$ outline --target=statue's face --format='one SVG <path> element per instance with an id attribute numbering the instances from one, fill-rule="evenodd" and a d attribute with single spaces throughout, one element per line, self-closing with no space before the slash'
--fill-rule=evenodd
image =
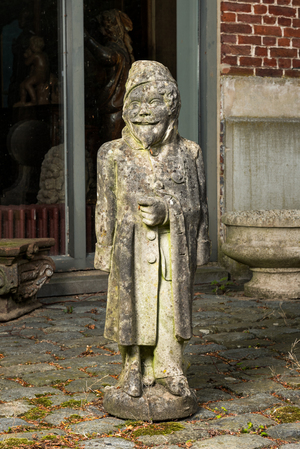
<path id="1" fill-rule="evenodd" d="M 141 142 L 144 148 L 148 148 L 162 141 L 168 127 L 170 119 L 170 112 L 168 107 L 164 100 L 164 97 L 158 91 L 155 83 L 146 83 L 135 88 L 131 91 L 125 103 L 123 115 L 125 121 L 134 137 Z"/>

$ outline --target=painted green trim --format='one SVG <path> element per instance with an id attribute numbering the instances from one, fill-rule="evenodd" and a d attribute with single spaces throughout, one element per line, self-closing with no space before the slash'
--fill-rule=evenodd
<path id="1" fill-rule="evenodd" d="M 83 5 L 83 0 L 66 0 L 66 31 L 67 53 L 66 80 L 67 90 L 66 94 L 67 108 L 67 154 L 68 180 L 69 230 L 69 240 L 68 251 L 69 255 L 75 259 L 77 268 L 84 268 L 86 265 L 86 245 L 85 194 L 85 134 L 84 111 L 84 72 Z"/>
<path id="2" fill-rule="evenodd" d="M 177 80 L 181 97 L 181 110 L 179 120 L 179 131 L 182 136 L 199 143 L 199 132 L 198 128 L 199 124 L 199 31 L 199 0 L 177 0 Z"/>
<path id="3" fill-rule="evenodd" d="M 209 233 L 212 244 L 212 251 L 211 260 L 215 262 L 218 258 L 218 173 L 219 136 L 218 97 L 219 86 L 218 63 L 218 25 L 219 3 L 217 0 L 201 0 L 200 3 L 200 142 L 203 152 L 207 181 L 207 190 L 209 214 Z"/>

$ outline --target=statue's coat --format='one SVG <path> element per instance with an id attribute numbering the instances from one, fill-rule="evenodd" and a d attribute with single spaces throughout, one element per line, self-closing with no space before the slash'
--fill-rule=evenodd
<path id="1" fill-rule="evenodd" d="M 159 148 L 157 152 L 142 149 L 131 136 L 126 126 L 122 138 L 102 145 L 98 153 L 98 187 L 96 213 L 96 233 L 97 237 L 95 267 L 110 272 L 109 281 L 105 331 L 104 336 L 123 345 L 146 345 L 155 346 L 156 340 L 159 276 L 160 266 L 164 269 L 163 253 L 159 248 L 159 238 L 160 226 L 148 226 L 143 223 L 138 204 L 140 198 L 158 197 L 164 201 L 168 208 L 171 246 L 171 270 L 173 298 L 175 314 L 174 318 L 176 339 L 186 340 L 192 337 L 192 302 L 194 277 L 197 265 L 207 263 L 209 258 L 208 219 L 204 168 L 201 150 L 198 145 L 177 135 L 171 141 Z"/>

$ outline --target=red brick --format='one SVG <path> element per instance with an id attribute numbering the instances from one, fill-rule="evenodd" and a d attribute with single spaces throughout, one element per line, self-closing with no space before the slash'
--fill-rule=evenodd
<path id="1" fill-rule="evenodd" d="M 261 37 L 259 36 L 254 36 L 240 35 L 242 36 L 238 36 L 238 44 L 246 44 L 257 45 L 261 45 Z"/>
<path id="2" fill-rule="evenodd" d="M 221 24 L 221 31 L 226 33 L 237 34 L 251 34 L 252 30 L 251 26 L 247 24 L 232 24 L 225 23 Z"/>
<path id="3" fill-rule="evenodd" d="M 300 6 L 300 0 L 293 0 L 292 4 L 294 5 L 292 6 Z"/>
<path id="4" fill-rule="evenodd" d="M 263 3 L 266 4 L 273 4 L 274 2 L 274 0 L 263 0 Z"/>
<path id="5" fill-rule="evenodd" d="M 300 37 L 300 29 L 290 28 L 285 28 L 284 31 L 284 36 L 287 37 Z"/>
<path id="6" fill-rule="evenodd" d="M 234 13 L 223 13 L 221 17 L 221 21 L 224 22 L 235 22 L 236 20 L 236 14 Z"/>
<path id="7" fill-rule="evenodd" d="M 269 25 L 273 25 L 275 24 L 277 19 L 275 18 L 277 17 L 269 16 L 265 15 L 267 16 L 263 16 L 263 21 L 264 23 Z"/>
<path id="8" fill-rule="evenodd" d="M 263 40 L 263 44 L 267 46 L 274 45 L 276 45 L 276 38 L 270 37 L 264 37 Z"/>
<path id="9" fill-rule="evenodd" d="M 284 48 L 271 48 L 270 53 L 271 57 L 290 57 L 292 58 L 297 57 L 297 51 L 296 49 Z"/>
<path id="10" fill-rule="evenodd" d="M 240 57 L 240 65 L 243 66 L 260 67 L 261 67 L 262 63 L 262 59 L 261 58 L 249 57 Z"/>
<path id="11" fill-rule="evenodd" d="M 285 26 L 291 26 L 292 20 L 288 18 L 282 17 L 278 17 L 278 25 Z"/>
<path id="12" fill-rule="evenodd" d="M 278 46 L 281 47 L 289 47 L 290 45 L 290 39 L 288 38 L 279 38 L 278 41 Z"/>
<path id="13" fill-rule="evenodd" d="M 293 68 L 295 68 L 299 69 L 300 67 L 300 59 L 296 59 L 294 60 L 293 61 Z"/>
<path id="14" fill-rule="evenodd" d="M 277 16 L 292 17 L 296 17 L 296 10 L 295 8 L 287 7 L 273 6 L 269 6 L 269 14 L 272 14 Z"/>
<path id="15" fill-rule="evenodd" d="M 249 46 L 230 45 L 226 44 L 222 44 L 221 49 L 221 53 L 224 55 L 250 55 L 251 53 L 251 47 Z"/>
<path id="16" fill-rule="evenodd" d="M 300 28 L 300 19 L 293 19 L 293 27 L 296 28 Z"/>
<path id="17" fill-rule="evenodd" d="M 252 76 L 254 73 L 254 69 L 252 68 L 234 67 L 232 67 L 228 72 L 229 75 L 246 76 Z"/>
<path id="18" fill-rule="evenodd" d="M 267 6 L 263 5 L 254 5 L 254 13 L 257 14 L 265 14 L 267 11 Z"/>
<path id="19" fill-rule="evenodd" d="M 262 17 L 258 15 L 242 14 L 238 14 L 238 21 L 241 22 L 247 23 L 260 24 L 262 21 Z"/>
<path id="20" fill-rule="evenodd" d="M 285 76 L 287 77 L 300 78 L 300 70 L 286 70 L 285 72 Z"/>
<path id="21" fill-rule="evenodd" d="M 292 0 L 277 0 L 277 4 L 280 5 L 290 5 L 291 1 Z"/>
<path id="22" fill-rule="evenodd" d="M 292 42 L 292 46 L 298 48 L 300 48 L 300 39 L 293 39 Z"/>
<path id="23" fill-rule="evenodd" d="M 279 58 L 278 63 L 279 68 L 290 68 L 291 66 L 291 59 L 284 58 L 284 59 Z"/>
<path id="24" fill-rule="evenodd" d="M 265 47 L 256 47 L 255 51 L 255 55 L 258 56 L 267 56 L 268 54 L 268 49 Z"/>
<path id="25" fill-rule="evenodd" d="M 264 62 L 264 66 L 271 67 L 277 67 L 277 60 L 275 58 L 269 59 L 271 58 L 265 58 L 263 62 Z"/>
<path id="26" fill-rule="evenodd" d="M 235 44 L 237 41 L 237 36 L 235 35 L 231 35 L 221 34 L 221 42 L 224 43 L 231 43 Z"/>
<path id="27" fill-rule="evenodd" d="M 280 27 L 270 26 L 258 25 L 254 25 L 254 32 L 255 34 L 264 35 L 277 36 L 281 37 L 282 33 L 281 34 L 281 29 Z"/>
<path id="28" fill-rule="evenodd" d="M 224 2 L 224 0 L 221 4 L 221 10 L 224 11 L 243 12 L 251 12 L 251 5 L 246 4 L 229 2 Z"/>
<path id="29" fill-rule="evenodd" d="M 237 56 L 223 56 L 221 60 L 222 63 L 228 64 L 232 66 L 236 66 L 237 64 Z"/>
<path id="30" fill-rule="evenodd" d="M 279 69 L 265 68 L 260 68 L 256 69 L 256 75 L 259 76 L 277 77 L 281 77 L 283 75 L 283 71 Z"/>

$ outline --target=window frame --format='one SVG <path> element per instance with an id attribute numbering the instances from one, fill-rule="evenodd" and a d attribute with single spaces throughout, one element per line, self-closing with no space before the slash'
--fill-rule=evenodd
<path id="1" fill-rule="evenodd" d="M 177 77 L 182 100 L 181 120 L 179 126 L 180 133 L 185 137 L 200 143 L 203 151 L 207 178 L 207 189 L 210 219 L 210 237 L 213 243 L 212 260 L 217 260 L 218 252 L 218 175 L 219 113 L 218 103 L 219 87 L 218 62 L 219 46 L 218 42 L 219 10 L 219 1 L 203 0 L 177 0 Z M 66 255 L 54 256 L 57 271 L 92 269 L 94 254 L 86 254 L 86 205 L 85 172 L 85 132 L 84 99 L 84 17 L 83 0 L 61 0 L 61 12 L 62 72 L 64 83 L 64 107 L 65 127 L 64 133 L 66 169 L 66 241 Z"/>

